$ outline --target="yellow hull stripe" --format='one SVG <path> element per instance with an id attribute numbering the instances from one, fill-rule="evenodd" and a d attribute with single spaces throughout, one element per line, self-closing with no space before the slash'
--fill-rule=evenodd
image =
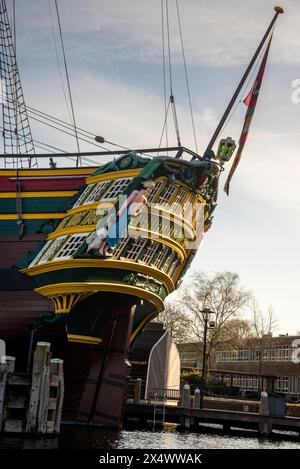
<path id="1" fill-rule="evenodd" d="M 89 336 L 73 334 L 69 334 L 69 332 L 67 335 L 69 343 L 70 342 L 74 342 L 81 343 L 92 344 L 97 345 L 102 342 L 102 339 L 100 338 Z"/>
<path id="2" fill-rule="evenodd" d="M 17 177 L 17 175 L 20 177 L 36 176 L 34 177 L 47 176 L 82 175 L 88 175 L 96 171 L 98 167 L 92 167 L 88 168 L 73 168 L 65 169 L 67 168 L 62 169 L 56 168 L 58 169 L 42 169 L 20 170 L 18 172 L 15 170 L 0 170 L 0 176 L 4 176 Z M 99 161 L 99 166 L 101 164 Z"/>
<path id="3" fill-rule="evenodd" d="M 21 214 L 21 218 L 24 220 L 37 219 L 42 219 L 40 220 L 47 219 L 60 219 L 64 218 L 65 214 L 63 213 L 28 213 L 24 214 Z M 0 220 L 15 220 L 19 219 L 17 214 L 0 214 Z"/>
<path id="4" fill-rule="evenodd" d="M 159 269 L 131 261 L 110 259 L 69 259 L 71 260 L 66 260 L 51 262 L 52 261 L 46 263 L 21 270 L 21 272 L 31 276 L 33 276 L 45 273 L 64 269 L 77 268 L 89 268 L 110 269 L 117 269 L 128 270 L 151 276 L 164 284 L 167 289 L 168 293 L 174 292 L 175 287 L 171 278 Z"/>
<path id="5" fill-rule="evenodd" d="M 138 176 L 142 170 L 142 168 L 137 168 L 139 169 L 133 169 L 123 170 L 121 169 L 116 171 L 105 173 L 98 175 L 89 177 L 86 179 L 86 183 L 89 184 L 100 182 L 108 180 L 112 180 L 121 178 L 132 177 Z"/>
<path id="6" fill-rule="evenodd" d="M 76 292 L 91 292 L 95 293 L 100 292 L 108 292 L 125 294 L 135 296 L 146 300 L 153 304 L 157 310 L 157 313 L 161 312 L 164 308 L 163 300 L 156 294 L 139 287 L 118 283 L 94 282 L 66 282 L 68 283 L 53 284 L 36 288 L 35 291 L 40 294 L 46 297 Z"/>

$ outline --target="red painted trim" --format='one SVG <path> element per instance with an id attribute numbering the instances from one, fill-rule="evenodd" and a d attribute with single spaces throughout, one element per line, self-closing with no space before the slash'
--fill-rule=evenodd
<path id="1" fill-rule="evenodd" d="M 21 180 L 21 186 L 23 191 L 40 191 L 63 190 L 79 190 L 80 186 L 85 185 L 85 178 L 83 177 L 81 178 L 65 178 L 59 179 L 37 178 L 37 180 L 25 179 Z M 10 177 L 0 176 L 0 191 L 7 192 L 16 190 L 16 181 L 11 179 Z"/>

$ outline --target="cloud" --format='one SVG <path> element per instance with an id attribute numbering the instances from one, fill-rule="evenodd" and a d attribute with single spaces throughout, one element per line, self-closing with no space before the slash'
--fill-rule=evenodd
<path id="1" fill-rule="evenodd" d="M 74 55 L 106 62 L 119 60 L 161 64 L 162 50 L 160 0 L 135 0 L 100 2 L 96 0 L 87 0 L 83 2 L 67 0 L 60 4 L 61 19 L 66 43 Z M 194 0 L 179 1 L 181 20 L 187 62 L 191 65 L 199 65 L 219 68 L 236 66 L 247 63 L 270 22 L 273 15 L 273 0 L 256 0 L 241 3 L 240 0 L 216 0 L 209 2 Z M 50 26 L 47 0 L 33 1 L 21 6 L 22 24 L 19 20 L 20 32 L 20 40 L 27 49 L 29 54 L 40 56 L 44 53 L 42 47 L 49 44 Z M 296 33 L 300 20 L 300 11 L 296 0 L 286 0 L 282 2 L 287 12 L 279 17 L 274 39 L 274 47 L 276 51 L 271 58 L 274 63 L 299 64 L 300 58 L 298 53 L 300 38 Z M 180 37 L 175 2 L 169 2 L 169 15 L 172 61 L 182 63 Z M 54 21 L 55 25 L 55 12 L 52 7 Z"/>

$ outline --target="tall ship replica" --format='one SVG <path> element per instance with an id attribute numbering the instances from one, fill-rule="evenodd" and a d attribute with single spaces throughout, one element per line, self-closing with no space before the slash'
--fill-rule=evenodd
<path id="1" fill-rule="evenodd" d="M 0 181 L 0 338 L 5 341 L 8 355 L 17 356 L 20 371 L 29 370 L 33 345 L 40 340 L 49 341 L 55 356 L 64 359 L 65 387 L 64 420 L 120 426 L 130 370 L 128 351 L 145 326 L 163 310 L 165 298 L 175 290 L 194 257 L 203 236 L 210 227 L 217 201 L 219 177 L 236 148 L 232 138 L 217 139 L 255 63 L 264 53 L 255 83 L 245 101 L 248 109 L 236 156 L 227 181 L 227 186 L 240 157 L 256 102 L 276 18 L 283 10 L 276 6 L 274 17 L 263 38 L 203 155 L 199 155 L 178 143 L 175 147 L 60 154 L 52 152 L 36 154 L 30 130 L 28 111 L 24 99 L 16 61 L 14 43 L 5 2 L 0 0 L 1 35 L 0 42 L 3 153 L 1 157 Z M 58 167 L 67 157 L 76 159 L 76 167 Z M 80 164 L 85 157 L 99 162 L 86 167 Z M 176 117 L 174 97 L 171 93 L 170 104 Z M 104 164 L 99 164 L 107 155 L 111 159 Z M 96 136 L 96 141 L 103 143 L 104 139 Z M 218 147 L 214 153 L 213 146 L 217 141 Z"/>

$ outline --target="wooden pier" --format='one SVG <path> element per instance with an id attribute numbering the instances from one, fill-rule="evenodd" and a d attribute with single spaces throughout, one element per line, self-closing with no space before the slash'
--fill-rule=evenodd
<path id="1" fill-rule="evenodd" d="M 46 342 L 38 342 L 34 354 L 31 374 L 15 372 L 15 358 L 6 356 L 1 358 L 0 369 L 0 433 L 13 433 L 30 435 L 39 434 L 58 434 L 60 429 L 64 392 L 63 365 L 63 361 L 58 359 L 51 359 L 50 344 Z"/>
<path id="2" fill-rule="evenodd" d="M 268 398 L 260 402 L 240 401 L 228 399 L 212 400 L 204 399 L 204 408 L 200 408 L 199 390 L 195 392 L 195 396 L 191 396 L 189 389 L 184 390 L 177 400 L 168 399 L 167 389 L 156 393 L 158 400 L 142 400 L 138 392 L 141 383 L 136 383 L 136 391 L 133 398 L 127 400 L 125 412 L 125 418 L 129 421 L 138 420 L 145 424 L 148 421 L 155 422 L 156 418 L 156 407 L 159 408 L 159 415 L 158 421 L 162 422 L 161 415 L 164 415 L 163 421 L 166 422 L 181 424 L 184 428 L 195 430 L 199 429 L 199 425 L 213 424 L 217 424 L 222 426 L 225 432 L 233 428 L 255 430 L 261 435 L 269 436 L 273 430 L 284 431 L 291 431 L 300 434 L 300 418 L 284 414 L 282 415 L 272 415 L 268 403 Z M 239 405 L 241 410 L 228 410 L 231 403 L 233 409 Z M 226 408 L 220 408 L 221 401 Z M 213 407 L 215 403 L 217 408 Z"/>

